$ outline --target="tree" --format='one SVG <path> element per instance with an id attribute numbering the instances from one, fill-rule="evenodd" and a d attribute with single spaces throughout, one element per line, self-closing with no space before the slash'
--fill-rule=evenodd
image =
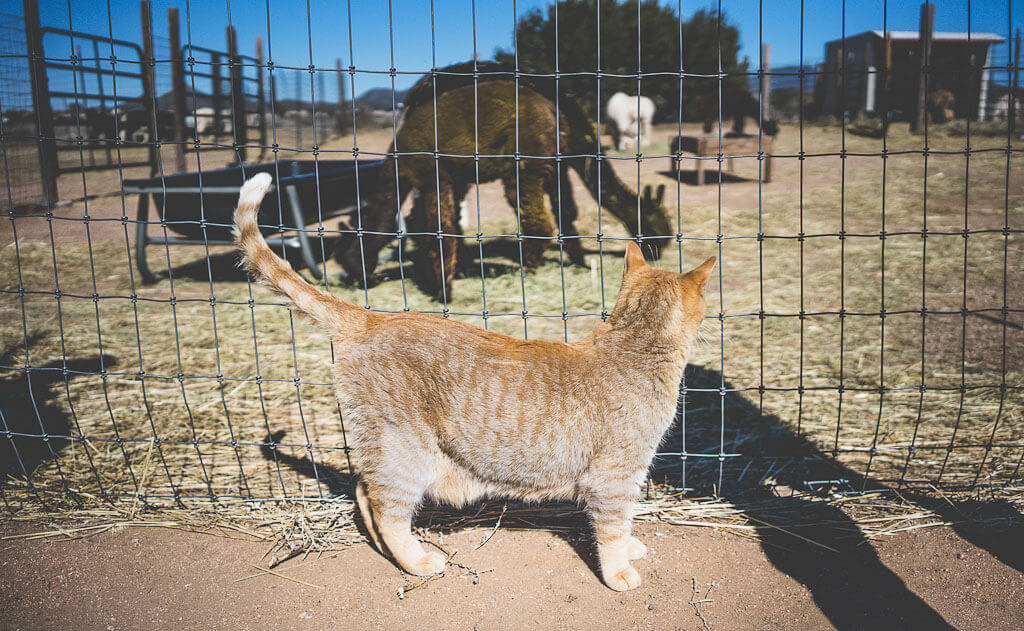
<path id="1" fill-rule="evenodd" d="M 521 18 L 516 29 L 516 46 L 511 50 L 496 50 L 496 61 L 512 64 L 516 62 L 516 48 L 520 72 L 550 74 L 558 73 L 590 73 L 585 75 L 560 76 L 558 93 L 573 96 L 591 117 L 598 118 L 598 79 L 594 74 L 600 69 L 600 100 L 602 113 L 605 101 L 616 91 L 638 94 L 638 21 L 639 25 L 639 71 L 643 73 L 665 73 L 641 78 L 639 92 L 653 99 L 657 108 L 656 121 L 669 121 L 678 119 L 680 88 L 682 93 L 684 118 L 692 120 L 700 117 L 695 102 L 699 95 L 718 90 L 718 77 L 679 77 L 680 66 L 686 74 L 717 75 L 720 45 L 722 72 L 728 75 L 723 81 L 745 89 L 747 85 L 747 64 L 738 62 L 739 30 L 728 23 L 726 15 L 713 10 L 698 10 L 689 21 L 681 22 L 675 10 L 652 1 L 626 0 L 620 3 L 610 0 L 563 0 L 544 9 L 534 9 Z M 600 65 L 598 61 L 598 16 L 600 20 Z"/>

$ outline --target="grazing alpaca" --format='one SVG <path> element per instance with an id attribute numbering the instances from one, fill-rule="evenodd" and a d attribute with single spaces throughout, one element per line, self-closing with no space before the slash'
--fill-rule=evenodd
<path id="1" fill-rule="evenodd" d="M 598 198 L 634 234 L 668 235 L 672 231 L 665 208 L 651 198 L 640 199 L 620 181 L 606 161 L 588 157 L 561 158 L 561 169 L 552 157 L 557 151 L 564 155 L 577 156 L 594 152 L 598 148 L 594 127 L 570 99 L 560 98 L 557 112 L 553 101 L 522 85 L 517 90 L 514 82 L 494 79 L 474 84 L 470 83 L 453 89 L 440 79 L 435 102 L 433 86 L 413 91 L 397 135 L 398 152 L 416 154 L 399 156 L 396 180 L 395 158 L 389 157 L 381 172 L 374 195 L 362 216 L 363 238 L 348 234 L 343 237 L 337 251 L 338 260 L 351 278 L 361 278 L 373 272 L 381 250 L 396 230 L 395 211 L 410 192 L 417 191 L 410 221 L 412 231 L 417 245 L 416 273 L 437 299 L 450 297 L 457 255 L 458 236 L 435 236 L 439 229 L 443 235 L 460 235 L 459 203 L 472 183 L 502 180 L 509 205 L 519 210 L 524 265 L 537 266 L 559 225 L 553 211 L 561 207 L 563 236 L 576 236 L 572 223 L 577 213 L 567 175 L 568 168 L 576 169 L 593 196 Z M 572 261 L 583 265 L 583 253 L 579 238 L 565 239 L 565 247 Z M 483 156 L 477 163 L 470 157 L 476 152 Z"/>
<path id="2" fill-rule="evenodd" d="M 630 148 L 638 148 L 649 138 L 652 120 L 656 109 L 654 103 L 650 98 L 643 96 L 631 96 L 621 92 L 616 92 L 608 101 L 606 105 L 606 117 L 611 124 L 611 131 L 616 149 L 621 151 Z"/>
<path id="3" fill-rule="evenodd" d="M 742 136 L 744 128 L 745 118 L 749 117 L 756 121 L 760 120 L 760 104 L 757 98 L 746 90 L 729 86 L 722 86 L 721 120 L 725 121 L 732 118 L 733 122 L 732 131 Z M 704 122 L 703 128 L 705 133 L 710 133 L 719 118 L 719 107 L 718 90 L 701 95 L 698 101 L 699 110 Z M 773 119 L 769 119 L 762 122 L 762 131 L 769 136 L 775 136 L 778 132 L 778 123 Z"/>

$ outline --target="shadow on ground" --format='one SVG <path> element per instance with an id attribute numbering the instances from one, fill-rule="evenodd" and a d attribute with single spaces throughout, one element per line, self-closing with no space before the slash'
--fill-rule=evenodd
<path id="1" fill-rule="evenodd" d="M 686 372 L 686 397 L 668 441 L 679 441 L 685 428 L 687 453 L 718 454 L 720 449 L 720 420 L 724 413 L 726 432 L 724 452 L 742 454 L 735 462 L 747 470 L 731 469 L 723 477 L 722 495 L 739 503 L 756 528 L 764 552 L 775 566 L 808 588 L 820 609 L 839 630 L 872 628 L 951 629 L 942 617 L 905 586 L 902 580 L 884 565 L 855 522 L 834 503 L 813 500 L 813 494 L 885 489 L 883 485 L 837 462 L 806 438 L 796 435 L 775 416 L 763 414 L 754 402 L 734 391 L 721 396 L 719 387 L 733 388 L 717 371 L 691 365 Z M 943 497 L 900 491 L 903 497 L 953 523 L 957 534 L 1019 572 L 1024 572 L 1024 554 L 1017 542 L 1024 529 L 1020 514 L 1009 503 L 972 501 L 954 503 Z M 701 458 L 687 466 L 684 480 L 697 496 L 712 495 L 719 481 L 718 458 Z M 653 478 L 677 483 L 684 472 L 681 462 L 654 468 Z M 763 484 L 770 476 L 773 486 Z"/>
<path id="2" fill-rule="evenodd" d="M 723 407 L 727 431 L 725 452 L 742 454 L 743 471 L 728 469 L 720 495 L 742 507 L 756 529 L 765 555 L 780 570 L 807 587 L 820 609 L 840 631 L 867 629 L 949 629 L 953 628 L 884 565 L 853 519 L 832 502 L 816 501 L 813 494 L 885 489 L 884 485 L 867 478 L 835 461 L 807 439 L 795 434 L 774 416 L 763 414 L 755 403 L 733 391 L 721 397 L 719 389 L 723 384 L 720 373 L 698 366 L 687 367 L 683 400 L 665 444 L 678 446 L 685 432 L 688 454 L 718 454 Z M 901 491 L 901 496 L 953 523 L 956 534 L 1017 571 L 1024 574 L 1024 547 L 1019 544 L 1024 531 L 1024 518 L 1008 502 L 976 500 L 953 502 L 943 497 Z M 692 497 L 713 496 L 719 484 L 718 458 L 690 458 L 687 466 L 678 458 L 656 462 L 651 472 L 652 481 L 676 485 L 683 479 Z M 557 519 L 556 533 L 568 542 L 593 571 L 599 575 L 597 560 L 585 515 L 571 506 L 553 505 L 549 514 Z M 264 457 L 325 482 L 333 494 L 353 498 L 350 478 L 344 473 L 302 457 L 287 456 L 279 449 L 263 448 Z M 460 510 L 429 507 L 429 525 L 456 528 L 483 507 L 479 504 Z M 554 523 L 515 523 L 517 527 L 551 528 Z M 279 443 L 286 433 L 278 432 L 268 438 L 268 444 Z M 417 522 L 426 526 L 426 518 L 422 512 Z M 366 525 L 357 524 L 364 535 Z M 773 485 L 765 484 L 770 474 Z"/>
<path id="3" fill-rule="evenodd" d="M 106 355 L 87 358 L 72 358 L 32 367 L 30 371 L 19 370 L 0 380 L 0 486 L 9 475 L 28 481 L 39 466 L 54 459 L 60 467 L 59 453 L 78 432 L 73 428 L 74 418 L 58 402 L 61 397 L 66 397 L 70 382 L 83 373 L 97 374 L 117 363 L 113 357 Z M 4 351 L 0 358 L 0 366 L 13 366 L 24 363 L 22 353 L 25 346 L 15 346 Z M 42 336 L 32 336 L 27 343 L 29 347 L 33 346 Z"/>

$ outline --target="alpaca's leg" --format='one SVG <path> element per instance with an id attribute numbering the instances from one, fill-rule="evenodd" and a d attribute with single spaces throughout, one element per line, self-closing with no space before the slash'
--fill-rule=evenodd
<path id="1" fill-rule="evenodd" d="M 564 248 L 573 264 L 586 267 L 583 248 L 581 239 L 577 238 L 578 234 L 574 223 L 578 216 L 578 208 L 575 203 L 571 182 L 568 176 L 569 168 L 568 162 L 563 162 L 558 179 L 552 179 L 549 183 L 547 192 L 555 217 L 559 219 L 561 231 L 564 237 Z"/>
<path id="2" fill-rule="evenodd" d="M 544 253 L 548 246 L 550 238 L 555 235 L 556 229 L 554 218 L 550 208 L 545 203 L 546 199 L 544 183 L 545 179 L 541 174 L 532 173 L 524 169 L 519 172 L 518 185 L 514 176 L 503 180 L 506 196 L 513 209 L 518 208 L 519 222 L 519 231 L 523 236 L 522 242 L 523 262 L 526 267 L 536 267 L 542 262 Z"/>
<path id="3" fill-rule="evenodd" d="M 438 238 L 436 234 L 449 235 L 462 234 L 458 219 L 459 210 L 455 200 L 452 182 L 443 172 L 435 183 L 424 187 L 420 201 L 422 205 L 419 211 L 422 216 L 426 232 L 434 234 L 417 239 L 426 269 L 419 272 L 431 275 L 429 284 L 437 299 L 451 299 L 451 292 L 457 260 L 458 238 L 454 236 L 442 236 Z"/>

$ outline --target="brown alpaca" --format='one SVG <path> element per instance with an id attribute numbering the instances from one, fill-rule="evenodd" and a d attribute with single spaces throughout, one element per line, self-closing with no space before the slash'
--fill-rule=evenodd
<path id="1" fill-rule="evenodd" d="M 587 338 L 572 344 L 518 340 L 457 321 L 419 313 L 376 314 L 312 287 L 268 247 L 255 222 L 259 206 L 272 180 L 268 174 L 257 174 L 242 187 L 235 217 L 235 239 L 250 274 L 290 300 L 292 308 L 308 317 L 330 336 L 336 350 L 333 371 L 335 390 L 358 471 L 357 502 L 365 524 L 379 550 L 388 552 L 405 571 L 422 576 L 444 571 L 446 557 L 424 549 L 411 532 L 412 518 L 424 498 L 460 507 L 488 495 L 531 500 L 574 500 L 585 503 L 593 520 L 603 580 L 615 591 L 636 588 L 642 580 L 629 561 L 643 557 L 647 548 L 631 534 L 632 509 L 658 443 L 673 420 L 687 353 L 705 313 L 704 288 L 716 260 L 712 257 L 685 276 L 649 267 L 635 243 L 628 243 L 621 291 L 609 320 L 598 325 Z"/>
<path id="2" fill-rule="evenodd" d="M 722 97 L 721 118 L 723 122 L 733 118 L 732 132 L 742 135 L 745 127 L 745 118 L 749 117 L 756 121 L 760 120 L 760 104 L 755 96 L 743 89 L 726 85 L 722 87 Z M 699 96 L 698 106 L 703 122 L 703 129 L 705 133 L 710 133 L 719 119 L 719 92 L 715 90 Z M 765 135 L 774 136 L 778 134 L 778 125 L 775 120 L 769 119 L 762 122 L 762 129 Z"/>
<path id="3" fill-rule="evenodd" d="M 508 203 L 519 210 L 519 230 L 523 235 L 523 263 L 530 268 L 540 263 L 552 237 L 556 235 L 559 183 L 561 177 L 562 229 L 566 248 L 573 263 L 583 264 L 582 246 L 572 223 L 577 213 L 567 175 L 568 167 L 576 170 L 596 199 L 601 182 L 600 201 L 637 236 L 642 233 L 662 237 L 645 242 L 660 245 L 672 231 L 665 208 L 651 198 L 640 199 L 617 178 L 607 161 L 590 158 L 563 158 L 560 171 L 552 158 L 557 150 L 568 156 L 592 153 L 597 146 L 592 125 L 567 118 L 564 113 L 556 120 L 555 103 L 532 90 L 509 81 L 488 81 L 452 89 L 407 111 L 397 134 L 397 150 L 419 154 L 399 156 L 397 180 L 394 158 L 389 157 L 381 171 L 374 196 L 362 217 L 362 229 L 371 232 L 360 240 L 348 233 L 338 247 L 339 261 L 351 278 L 361 279 L 375 270 L 380 249 L 394 237 L 395 225 L 395 211 L 409 191 L 419 191 L 412 213 L 410 229 L 417 244 L 417 273 L 430 275 L 423 279 L 436 298 L 450 297 L 459 239 L 458 203 L 473 182 L 502 181 Z M 476 152 L 487 156 L 475 162 L 471 156 Z M 434 158 L 435 142 L 440 156 Z M 437 239 L 439 228 L 445 236 Z"/>
<path id="4" fill-rule="evenodd" d="M 943 89 L 937 89 L 927 95 L 926 109 L 931 121 L 939 124 L 947 122 L 954 118 L 954 114 L 955 96 L 951 91 Z"/>

